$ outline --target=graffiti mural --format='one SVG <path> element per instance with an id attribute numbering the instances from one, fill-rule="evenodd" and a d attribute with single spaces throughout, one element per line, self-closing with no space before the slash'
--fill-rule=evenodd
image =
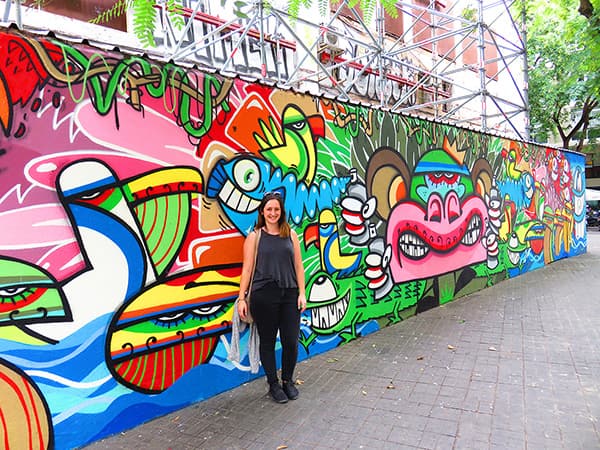
<path id="1" fill-rule="evenodd" d="M 7 30 L 0 33 L 0 303 L 0 416 L 7 418 L 0 432 L 16 448 L 74 448 L 204 399 L 261 375 L 252 372 L 246 352 L 239 363 L 228 360 L 234 302 L 239 290 L 243 240 L 255 224 L 258 204 L 266 192 L 281 193 L 290 222 L 300 238 L 307 279 L 307 309 L 301 320 L 300 359 L 310 357 L 444 303 L 586 250 L 584 156 L 357 105 L 302 94 L 120 53 Z M 249 336 L 242 333 L 242 354 Z"/>

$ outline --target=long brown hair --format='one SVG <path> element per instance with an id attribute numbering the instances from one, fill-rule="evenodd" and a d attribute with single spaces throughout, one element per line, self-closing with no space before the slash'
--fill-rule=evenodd
<path id="1" fill-rule="evenodd" d="M 282 196 L 277 192 L 267 192 L 264 196 L 259 205 L 258 210 L 258 214 L 257 223 L 255 227 L 255 231 L 265 226 L 266 222 L 264 216 L 264 209 L 268 201 L 275 199 L 279 202 L 281 213 L 278 223 L 280 227 L 280 237 L 285 238 L 290 236 L 291 229 L 287 221 L 286 216 L 283 200 Z"/>

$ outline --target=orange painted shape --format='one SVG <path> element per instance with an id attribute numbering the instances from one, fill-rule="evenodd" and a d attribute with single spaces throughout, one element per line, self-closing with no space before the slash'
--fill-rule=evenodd
<path id="1" fill-rule="evenodd" d="M 12 110 L 10 105 L 11 103 L 9 98 L 8 91 L 3 79 L 0 76 L 0 123 L 4 131 L 8 132 L 11 116 L 11 112 Z"/>
<path id="2" fill-rule="evenodd" d="M 259 155 L 260 148 L 253 135 L 257 133 L 264 138 L 260 125 L 260 121 L 264 122 L 271 131 L 271 126 L 269 118 L 273 118 L 273 122 L 277 125 L 277 132 L 281 137 L 282 133 L 279 127 L 280 118 L 274 116 L 267 103 L 261 96 L 256 93 L 251 93 L 240 106 L 227 127 L 226 132 L 228 136 L 249 152 Z"/>
<path id="3" fill-rule="evenodd" d="M 238 234 L 224 236 L 220 239 L 208 241 L 199 240 L 193 243 L 191 251 L 193 266 L 197 268 L 202 266 L 209 262 L 215 265 L 236 264 L 242 262 L 243 256 L 242 251 L 245 237 Z"/>

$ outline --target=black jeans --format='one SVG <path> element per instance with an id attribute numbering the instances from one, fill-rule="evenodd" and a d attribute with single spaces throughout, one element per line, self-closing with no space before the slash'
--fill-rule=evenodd
<path id="1" fill-rule="evenodd" d="M 276 283 L 271 283 L 257 290 L 252 292 L 250 307 L 251 313 L 256 325 L 260 340 L 259 351 L 262 365 L 269 383 L 277 381 L 277 372 L 275 350 L 276 339 L 279 332 L 282 349 L 281 364 L 283 380 L 291 381 L 297 360 L 300 317 L 301 315 L 297 303 L 299 292 L 297 288 L 279 288 Z"/>

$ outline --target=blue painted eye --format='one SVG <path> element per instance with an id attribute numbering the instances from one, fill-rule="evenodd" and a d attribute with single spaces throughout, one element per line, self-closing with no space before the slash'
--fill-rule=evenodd
<path id="1" fill-rule="evenodd" d="M 249 159 L 241 159 L 234 164 L 233 171 L 233 175 L 236 182 L 241 189 L 245 191 L 253 191 L 258 187 L 260 180 L 260 171 L 258 165 L 253 161 Z"/>

